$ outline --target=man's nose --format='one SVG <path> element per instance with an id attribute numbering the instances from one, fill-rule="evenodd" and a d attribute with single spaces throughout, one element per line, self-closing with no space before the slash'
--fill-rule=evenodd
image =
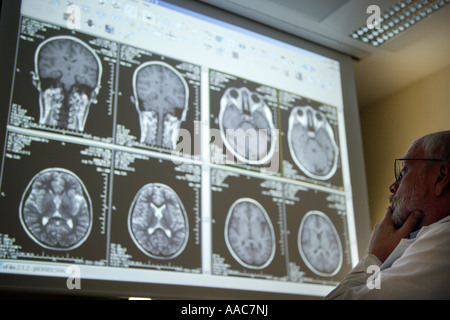
<path id="1" fill-rule="evenodd" d="M 389 191 L 393 194 L 397 191 L 398 187 L 398 181 L 394 181 L 389 187 Z"/>

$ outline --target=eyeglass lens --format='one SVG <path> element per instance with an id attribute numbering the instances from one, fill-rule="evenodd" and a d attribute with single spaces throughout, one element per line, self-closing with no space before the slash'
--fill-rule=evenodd
<path id="1" fill-rule="evenodd" d="M 402 173 L 401 175 L 403 169 L 405 160 L 411 161 L 412 160 L 432 161 L 441 162 L 446 160 L 436 159 L 419 159 L 409 158 L 407 159 L 395 159 L 394 162 L 394 173 L 396 181 L 398 181 L 401 177 Z"/>
<path id="2" fill-rule="evenodd" d="M 396 159 L 395 162 L 395 173 L 394 171 L 396 181 L 398 181 L 400 177 L 401 172 L 404 165 L 404 161 L 400 159 Z"/>

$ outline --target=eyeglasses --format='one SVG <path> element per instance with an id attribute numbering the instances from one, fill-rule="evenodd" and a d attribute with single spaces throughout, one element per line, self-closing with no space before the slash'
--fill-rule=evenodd
<path id="1" fill-rule="evenodd" d="M 395 180 L 398 181 L 403 177 L 402 172 L 402 170 L 404 166 L 404 161 L 409 160 L 407 161 L 413 160 L 432 161 L 445 161 L 441 159 L 426 159 L 420 158 L 422 159 L 416 158 L 404 158 L 402 159 L 395 159 L 394 162 L 394 170 Z"/>

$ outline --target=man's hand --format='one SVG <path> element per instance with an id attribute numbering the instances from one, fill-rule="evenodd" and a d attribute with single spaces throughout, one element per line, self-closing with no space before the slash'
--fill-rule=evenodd
<path id="1" fill-rule="evenodd" d="M 402 238 L 406 238 L 411 232 L 415 230 L 422 220 L 423 216 L 423 213 L 419 211 L 413 211 L 408 217 L 403 226 L 398 229 L 396 229 L 391 218 L 392 214 L 392 210 L 390 206 L 386 210 L 385 216 L 381 222 L 375 225 L 369 245 L 368 253 L 375 255 L 383 263 L 396 247 Z"/>

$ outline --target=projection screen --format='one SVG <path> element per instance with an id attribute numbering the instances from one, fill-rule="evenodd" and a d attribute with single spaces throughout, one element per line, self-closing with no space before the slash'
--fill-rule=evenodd
<path id="1" fill-rule="evenodd" d="M 139 296 L 185 298 L 276 298 L 324 297 L 357 262 L 368 235 L 368 211 L 358 112 L 350 57 L 313 44 L 196 1 L 104 0 L 24 0 L 3 2 L 1 50 L 2 59 L 1 130 L 2 134 L 0 218 L 0 288 L 6 290 L 113 297 Z"/>

